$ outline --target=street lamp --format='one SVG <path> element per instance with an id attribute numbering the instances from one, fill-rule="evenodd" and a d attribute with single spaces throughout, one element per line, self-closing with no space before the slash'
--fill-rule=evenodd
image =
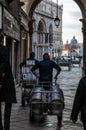
<path id="1" fill-rule="evenodd" d="M 56 28 L 57 27 L 58 27 L 60 23 L 60 19 L 58 17 L 58 0 L 57 1 L 57 11 L 56 18 L 54 20 Z"/>

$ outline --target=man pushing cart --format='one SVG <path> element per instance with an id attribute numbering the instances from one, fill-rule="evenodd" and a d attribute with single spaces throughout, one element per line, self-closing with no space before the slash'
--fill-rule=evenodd
<path id="1" fill-rule="evenodd" d="M 36 77 L 38 77 L 36 73 L 35 72 L 36 69 L 39 69 L 39 81 L 38 86 L 33 89 L 31 95 L 31 102 L 30 113 L 30 117 L 32 120 L 34 115 L 37 111 L 34 112 L 33 109 L 34 111 L 36 107 L 35 106 L 38 102 L 39 106 L 38 104 L 37 106 L 41 112 L 39 113 L 57 114 L 58 116 L 58 125 L 61 126 L 62 124 L 62 111 L 64 107 L 64 98 L 62 90 L 57 86 L 59 85 L 56 85 L 56 81 L 54 85 L 53 84 L 53 69 L 56 69 L 57 70 L 56 74 L 54 78 L 57 79 L 58 75 L 60 74 L 61 70 L 60 66 L 54 62 L 55 61 L 50 60 L 50 57 L 48 53 L 45 53 L 43 56 L 43 60 L 41 61 L 37 64 L 33 66 L 31 70 Z M 54 107 L 57 109 L 56 105 L 57 103 L 58 100 L 59 105 L 58 105 L 60 110 L 59 112 L 55 112 Z M 37 99 L 37 102 L 36 104 L 36 100 L 33 99 Z M 38 100 L 37 98 L 38 96 Z M 62 106 L 61 104 L 62 102 Z"/>

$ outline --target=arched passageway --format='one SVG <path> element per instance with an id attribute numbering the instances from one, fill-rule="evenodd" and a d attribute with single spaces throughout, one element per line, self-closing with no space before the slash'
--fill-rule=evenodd
<path id="1" fill-rule="evenodd" d="M 86 41 L 86 0 L 73 0 L 76 2 L 80 9 L 82 14 L 82 20 L 81 18 L 82 26 L 83 40 L 83 66 L 86 66 L 86 52 L 85 54 L 86 47 L 86 43 L 85 45 Z M 28 15 L 30 24 L 29 23 L 30 27 L 29 25 L 29 30 L 32 30 L 33 26 L 30 25 L 33 24 L 33 20 L 32 17 L 33 19 L 33 14 L 34 10 L 38 4 L 39 3 L 43 0 L 25 0 L 25 4 L 23 8 L 24 8 L 24 10 L 26 13 Z M 30 40 L 30 46 L 32 44 Z M 32 33 L 34 32 L 29 32 Z M 32 49 L 31 47 L 30 50 Z"/>
<path id="2" fill-rule="evenodd" d="M 41 60 L 44 50 L 44 44 L 42 43 L 45 43 L 45 37 L 46 27 L 45 23 L 43 19 L 41 19 L 38 24 L 37 30 L 37 34 L 38 42 L 39 44 L 37 48 L 38 49 L 37 52 L 37 56 L 39 57 L 36 57 L 40 60 Z"/>

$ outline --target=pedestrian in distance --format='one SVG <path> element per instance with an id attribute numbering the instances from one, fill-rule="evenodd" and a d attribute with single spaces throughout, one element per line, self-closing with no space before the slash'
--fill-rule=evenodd
<path id="1" fill-rule="evenodd" d="M 0 35 L 0 130 L 10 130 L 10 120 L 11 114 L 12 104 L 17 102 L 16 99 L 16 93 L 15 89 L 14 80 L 11 68 L 9 61 L 9 57 L 8 50 L 6 47 L 6 46 L 3 45 L 3 37 L 4 39 L 3 35 Z M 2 111 L 1 107 L 3 102 L 5 104 L 4 115 L 4 125 L 2 122 Z"/>
<path id="2" fill-rule="evenodd" d="M 35 66 L 33 65 L 38 64 L 39 61 L 35 59 L 35 54 L 36 53 L 32 52 L 30 53 L 30 57 L 25 59 L 20 65 L 20 69 L 22 73 L 22 67 L 26 67 L 26 66 L 30 69 L 33 67 L 31 66 Z M 35 72 L 38 76 L 39 74 L 39 70 L 36 70 Z M 19 79 L 22 79 L 22 75 L 21 78 Z M 21 82 L 21 81 L 20 80 L 20 82 Z"/>
<path id="3" fill-rule="evenodd" d="M 57 70 L 54 79 L 55 77 L 55 81 L 57 79 L 59 74 L 60 74 L 61 70 L 60 66 L 54 62 L 55 61 L 50 60 L 50 57 L 48 53 L 45 53 L 43 56 L 43 60 L 41 61 L 37 64 L 33 66 L 31 70 L 34 74 L 36 76 L 37 76 L 35 72 L 36 69 L 39 69 L 39 84 L 42 82 L 43 83 L 45 87 L 42 87 L 46 90 L 50 90 L 50 84 L 52 83 L 53 79 L 53 69 L 56 69 Z M 62 112 L 61 115 L 58 115 L 58 123 L 60 127 L 62 124 Z M 46 86 L 47 84 L 47 88 Z"/>
<path id="4" fill-rule="evenodd" d="M 20 65 L 20 69 L 23 67 L 21 66 L 26 66 L 26 61 L 30 60 L 34 60 L 36 65 L 38 62 L 39 61 L 35 59 L 35 54 L 36 53 L 32 52 L 30 53 L 30 57 L 25 59 Z"/>
<path id="5" fill-rule="evenodd" d="M 81 120 L 83 124 L 84 130 L 86 130 L 86 66 L 84 70 L 84 75 L 80 80 L 78 84 L 78 85 L 75 96 L 74 100 L 71 114 L 70 118 L 74 124 L 77 122 L 79 113 L 81 113 Z"/>

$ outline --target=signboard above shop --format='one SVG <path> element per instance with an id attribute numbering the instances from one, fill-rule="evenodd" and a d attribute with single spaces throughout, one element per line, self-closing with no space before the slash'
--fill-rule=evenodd
<path id="1" fill-rule="evenodd" d="M 0 30 L 6 35 L 16 40 L 20 41 L 20 25 L 18 21 L 2 4 L 0 4 Z"/>
<path id="2" fill-rule="evenodd" d="M 13 38 L 13 39 L 20 40 L 20 25 L 18 21 L 16 19 L 7 9 L 3 7 L 3 30 L 4 34 L 5 34 Z"/>

